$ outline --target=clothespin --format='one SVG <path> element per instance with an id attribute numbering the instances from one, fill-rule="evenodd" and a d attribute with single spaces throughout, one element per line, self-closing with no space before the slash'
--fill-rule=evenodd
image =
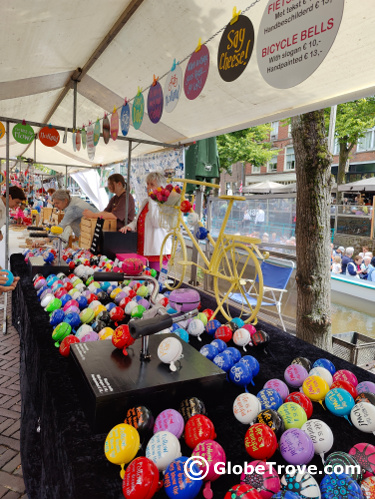
<path id="1" fill-rule="evenodd" d="M 128 103 L 128 101 L 126 97 L 125 97 L 124 101 L 124 105 L 125 107 Z"/>
<path id="2" fill-rule="evenodd" d="M 105 111 L 104 116 L 104 120 L 107 116 L 107 113 Z"/>
<path id="3" fill-rule="evenodd" d="M 50 123 L 49 122 L 48 128 L 52 129 L 50 128 L 52 128 L 52 124 Z"/>
<path id="4" fill-rule="evenodd" d="M 157 84 L 159 77 L 156 77 L 154 74 L 153 76 L 153 81 L 152 86 L 155 86 Z"/>
<path id="5" fill-rule="evenodd" d="M 26 125 L 26 122 L 24 118 L 22 121 L 22 125 Z"/>
<path id="6" fill-rule="evenodd" d="M 113 114 L 115 114 L 117 110 L 115 105 L 112 113 Z"/>
<path id="7" fill-rule="evenodd" d="M 199 52 L 200 48 L 201 49 L 202 44 L 202 40 L 203 39 L 199 38 L 197 48 L 196 46 L 195 52 Z"/>
<path id="8" fill-rule="evenodd" d="M 238 21 L 238 18 L 241 13 L 241 12 L 239 9 L 238 13 L 235 5 L 233 8 L 232 20 L 231 18 L 230 24 L 232 25 Z"/>
<path id="9" fill-rule="evenodd" d="M 171 69 L 171 72 L 175 71 L 177 63 L 176 64 L 176 59 L 174 59 Z"/>
<path id="10" fill-rule="evenodd" d="M 142 88 L 140 87 L 138 87 L 137 95 L 140 95 L 142 92 Z"/>

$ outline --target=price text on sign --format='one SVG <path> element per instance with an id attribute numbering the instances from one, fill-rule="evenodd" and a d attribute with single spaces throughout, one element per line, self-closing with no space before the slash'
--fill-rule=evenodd
<path id="1" fill-rule="evenodd" d="M 321 64 L 331 49 L 339 29 L 343 13 L 345 0 L 269 0 L 260 25 L 257 46 L 257 57 L 260 72 L 267 83 L 274 87 L 284 89 L 293 87 L 305 81 Z"/>

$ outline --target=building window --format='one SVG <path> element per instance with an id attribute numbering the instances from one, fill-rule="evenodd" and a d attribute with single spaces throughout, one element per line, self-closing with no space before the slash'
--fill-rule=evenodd
<path id="1" fill-rule="evenodd" d="M 333 151 L 333 155 L 338 155 L 340 151 L 340 145 L 337 138 L 335 138 L 334 143 Z"/>
<path id="2" fill-rule="evenodd" d="M 261 171 L 261 166 L 258 166 L 252 165 L 252 173 L 255 174 L 259 174 Z"/>
<path id="3" fill-rule="evenodd" d="M 287 146 L 285 149 L 285 170 L 290 171 L 294 171 L 295 169 L 295 160 L 294 147 L 292 146 Z"/>
<path id="4" fill-rule="evenodd" d="M 374 138 L 375 127 L 370 130 L 368 130 L 365 134 L 365 136 L 359 139 L 357 145 L 357 152 L 361 152 L 375 149 L 375 145 Z"/>
<path id="5" fill-rule="evenodd" d="M 288 127 L 288 138 L 291 138 L 292 136 L 291 128 L 291 124 L 289 124 Z"/>
<path id="6" fill-rule="evenodd" d="M 271 159 L 267 164 L 267 172 L 276 172 L 277 170 L 277 157 L 276 155 L 271 158 Z"/>
<path id="7" fill-rule="evenodd" d="M 275 121 L 271 123 L 270 140 L 277 140 L 278 136 L 278 130 L 279 122 L 277 121 Z"/>

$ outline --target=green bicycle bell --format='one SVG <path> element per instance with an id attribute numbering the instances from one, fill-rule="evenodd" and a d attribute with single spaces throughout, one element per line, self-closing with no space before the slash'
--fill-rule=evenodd
<path id="1" fill-rule="evenodd" d="M 71 325 L 65 322 L 62 322 L 54 329 L 52 334 L 52 338 L 55 342 L 55 345 L 58 349 L 61 341 L 67 336 L 71 333 Z"/>
<path id="2" fill-rule="evenodd" d="M 146 309 L 144 306 L 140 305 L 137 305 L 132 309 L 131 313 L 131 317 L 142 318 L 143 315 Z"/>
<path id="3" fill-rule="evenodd" d="M 49 313 L 61 308 L 62 304 L 61 300 L 57 298 L 53 298 L 48 304 L 45 308 L 45 311 Z"/>

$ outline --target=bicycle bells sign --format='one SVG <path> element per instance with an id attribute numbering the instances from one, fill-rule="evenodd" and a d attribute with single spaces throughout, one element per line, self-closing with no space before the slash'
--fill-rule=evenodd
<path id="1" fill-rule="evenodd" d="M 39 139 L 43 145 L 47 146 L 48 147 L 52 147 L 56 146 L 59 142 L 60 138 L 59 132 L 54 128 L 50 125 L 42 128 L 39 133 Z"/>
<path id="2" fill-rule="evenodd" d="M 227 82 L 231 82 L 237 79 L 244 71 L 251 57 L 254 45 L 254 30 L 253 25 L 248 17 L 238 14 L 234 7 L 233 17 L 223 33 L 220 42 L 218 52 L 218 70 L 221 78 Z"/>
<path id="3" fill-rule="evenodd" d="M 18 142 L 22 144 L 28 144 L 32 142 L 34 138 L 35 134 L 34 131 L 30 125 L 26 124 L 25 120 L 23 123 L 16 124 L 13 128 L 12 132 L 14 139 Z"/>

